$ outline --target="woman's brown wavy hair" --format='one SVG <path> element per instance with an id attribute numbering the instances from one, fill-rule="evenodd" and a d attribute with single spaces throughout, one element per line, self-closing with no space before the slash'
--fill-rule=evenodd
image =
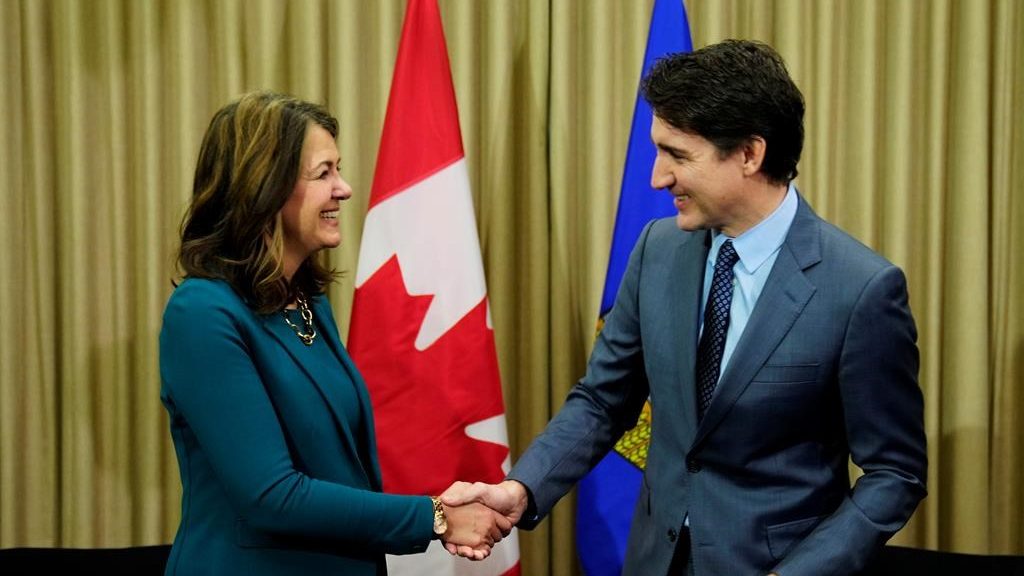
<path id="1" fill-rule="evenodd" d="M 223 107 L 214 115 L 203 139 L 195 172 L 192 201 L 181 225 L 181 246 L 177 261 L 184 277 L 222 279 L 231 285 L 257 313 L 266 314 L 281 310 L 300 289 L 307 296 L 321 294 L 338 274 L 327 267 L 318 253 L 302 263 L 289 284 L 283 274 L 283 236 L 280 212 L 291 193 L 298 177 L 302 149 L 308 127 L 318 125 L 337 138 L 338 122 L 324 107 L 288 96 L 269 92 L 252 92 Z"/>

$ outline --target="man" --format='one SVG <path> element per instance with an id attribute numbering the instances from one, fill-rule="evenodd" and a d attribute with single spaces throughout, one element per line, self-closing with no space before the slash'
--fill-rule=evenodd
<path id="1" fill-rule="evenodd" d="M 916 331 L 901 270 L 816 215 L 791 184 L 803 144 L 803 99 L 776 51 L 759 42 L 729 41 L 661 60 L 643 81 L 643 94 L 655 112 L 650 135 L 658 150 L 651 185 L 671 192 L 679 212 L 675 219 L 655 220 L 644 229 L 634 249 L 616 301 L 594 348 L 586 374 L 570 393 L 563 407 L 499 486 L 458 484 L 446 496 L 451 503 L 476 499 L 500 511 L 523 528 L 534 527 L 635 421 L 648 395 L 653 409 L 648 460 L 631 530 L 624 572 L 630 574 L 744 575 L 776 573 L 781 576 L 856 574 L 907 520 L 925 493 L 926 459 L 922 396 L 917 381 Z M 849 456 L 865 473 L 851 488 L 847 464 Z"/>

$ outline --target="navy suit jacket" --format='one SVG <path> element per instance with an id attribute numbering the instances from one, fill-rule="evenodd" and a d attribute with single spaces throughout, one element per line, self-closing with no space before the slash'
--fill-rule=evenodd
<path id="1" fill-rule="evenodd" d="M 797 213 L 768 279 L 703 420 L 697 422 L 695 368 L 702 287 L 710 233 L 680 231 L 672 218 L 654 221 L 644 229 L 632 253 L 616 302 L 596 343 L 585 375 L 569 394 L 565 404 L 508 475 L 529 487 L 532 511 L 521 525 L 530 527 L 611 449 L 624 430 L 634 425 L 648 395 L 652 406 L 651 444 L 629 538 L 625 574 L 664 575 L 668 571 L 683 522 L 688 517 L 696 575 L 763 575 L 775 569 L 783 576 L 856 574 L 891 535 L 903 526 L 925 493 L 926 459 L 922 395 L 917 382 L 918 354 L 904 275 L 897 267 L 822 219 L 800 198 Z M 849 456 L 865 473 L 851 488 L 847 465 Z"/>
<path id="2" fill-rule="evenodd" d="M 166 308 L 160 338 L 161 399 L 168 411 L 183 487 L 181 521 L 165 572 L 170 575 L 237 574 L 260 576 L 275 574 L 379 575 L 386 572 L 384 555 L 422 552 L 432 537 L 433 514 L 429 497 L 381 494 L 381 477 L 377 459 L 371 407 L 365 385 L 340 342 L 330 306 L 323 296 L 311 299 L 318 334 L 340 361 L 343 373 L 329 373 L 304 359 L 310 352 L 295 335 L 270 324 L 281 317 L 256 315 L 224 281 L 187 279 L 174 292 Z M 358 406 L 342 406 L 334 386 L 354 386 Z M 354 426 L 343 415 L 347 410 L 360 412 L 363 426 Z"/>

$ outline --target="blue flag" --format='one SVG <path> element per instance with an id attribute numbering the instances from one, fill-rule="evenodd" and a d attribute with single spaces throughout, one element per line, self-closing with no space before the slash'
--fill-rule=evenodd
<path id="1" fill-rule="evenodd" d="M 637 498 L 646 457 L 650 427 L 649 407 L 645 406 L 640 422 L 580 483 L 578 489 L 577 544 L 580 557 L 586 576 L 617 576 L 621 574 L 631 519 Z M 600 313 L 602 319 L 611 309 L 631 251 L 644 225 L 652 219 L 674 215 L 676 211 L 670 194 L 650 188 L 650 179 L 656 151 L 650 140 L 652 110 L 638 93 L 635 106 Z M 692 45 L 683 0 L 656 0 L 652 14 L 642 72 L 645 76 L 657 59 L 671 53 L 692 51 Z"/>

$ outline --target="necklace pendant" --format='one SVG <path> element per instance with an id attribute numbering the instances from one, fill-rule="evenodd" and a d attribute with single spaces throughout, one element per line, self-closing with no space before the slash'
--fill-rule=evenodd
<path id="1" fill-rule="evenodd" d="M 305 346 L 312 346 L 316 333 L 314 332 L 311 334 L 299 334 L 299 336 Z"/>

